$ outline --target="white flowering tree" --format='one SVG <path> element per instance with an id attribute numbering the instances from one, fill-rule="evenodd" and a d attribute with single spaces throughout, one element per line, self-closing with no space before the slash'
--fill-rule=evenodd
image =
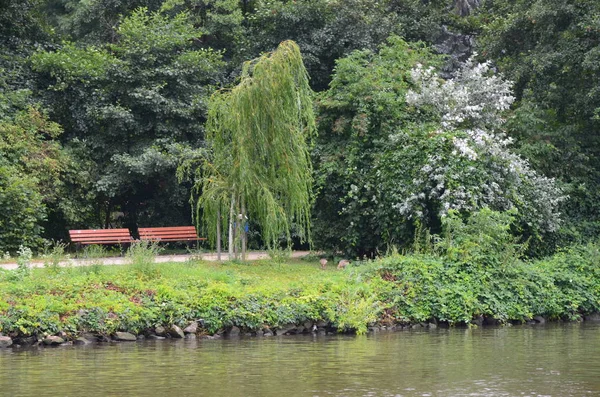
<path id="1" fill-rule="evenodd" d="M 485 207 L 500 210 L 516 209 L 518 219 L 533 232 L 556 231 L 560 222 L 558 205 L 564 198 L 554 180 L 536 173 L 525 160 L 510 150 L 511 138 L 502 133 L 503 115 L 513 102 L 511 83 L 491 73 L 489 62 L 480 64 L 469 59 L 452 79 L 445 81 L 439 78 L 432 68 L 416 67 L 410 73 L 416 88 L 407 93 L 406 100 L 426 119 L 432 123 L 414 134 L 413 138 L 421 139 L 421 150 L 428 153 L 413 172 L 413 178 L 405 182 L 396 194 L 400 198 L 394 206 L 409 219 L 444 216 L 450 209 L 469 212 Z M 406 131 L 390 137 L 391 141 L 401 141 Z"/>
<path id="2" fill-rule="evenodd" d="M 418 223 L 438 233 L 443 219 L 450 209 L 465 215 L 483 208 L 499 211 L 511 211 L 527 235 L 556 231 L 560 221 L 558 207 L 564 196 L 554 181 L 535 172 L 525 160 L 511 151 L 511 139 L 503 132 L 504 116 L 513 102 L 511 83 L 493 72 L 488 63 L 479 64 L 470 59 L 450 80 L 441 79 L 436 72 L 437 58 L 425 48 L 393 38 L 378 53 L 356 52 L 339 62 L 330 89 L 321 96 L 319 113 L 319 140 L 315 151 L 318 188 L 315 208 L 317 241 L 324 249 L 329 245 L 356 255 L 370 254 L 384 251 L 392 245 L 399 246 L 410 244 Z"/>

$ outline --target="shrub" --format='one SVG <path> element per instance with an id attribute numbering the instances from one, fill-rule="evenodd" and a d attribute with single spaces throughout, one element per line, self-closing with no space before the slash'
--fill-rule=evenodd
<path id="1" fill-rule="evenodd" d="M 153 278 L 157 277 L 159 273 L 154 264 L 156 256 L 160 253 L 161 249 L 156 242 L 152 242 L 147 240 L 141 240 L 132 243 L 125 256 L 131 261 L 130 269 L 139 277 L 148 278 Z"/>

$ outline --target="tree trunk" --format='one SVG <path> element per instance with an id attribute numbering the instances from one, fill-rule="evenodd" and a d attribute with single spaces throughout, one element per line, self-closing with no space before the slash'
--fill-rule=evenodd
<path id="1" fill-rule="evenodd" d="M 217 239 L 216 243 L 217 247 L 216 246 L 217 252 L 217 260 L 221 262 L 221 219 L 220 210 L 218 210 L 217 213 L 217 232 L 216 230 L 217 235 Z"/>
<path id="2" fill-rule="evenodd" d="M 133 200 L 128 202 L 123 206 L 125 215 L 124 222 L 123 226 L 129 229 L 134 240 L 139 240 L 140 238 L 139 234 L 138 215 L 138 202 Z"/>
<path id="3" fill-rule="evenodd" d="M 110 202 L 107 205 L 104 228 L 107 229 L 110 227 L 110 216 L 112 208 L 112 206 Z"/>
<path id="4" fill-rule="evenodd" d="M 231 205 L 230 204 L 229 225 L 228 244 L 229 260 L 233 260 L 234 248 L 234 232 L 233 228 L 234 222 L 234 212 L 235 200 L 235 196 L 236 195 L 232 194 Z"/>
<path id="5" fill-rule="evenodd" d="M 238 259 L 238 238 L 239 232 L 238 234 L 237 216 L 235 215 L 234 219 L 233 236 L 232 241 L 233 239 L 233 251 L 234 259 Z"/>
<path id="6" fill-rule="evenodd" d="M 245 204 L 243 198 L 241 200 L 241 217 L 240 221 L 241 233 L 241 242 L 242 248 L 241 246 L 242 256 L 242 261 L 246 261 L 246 246 L 247 242 L 246 223 L 246 217 Z"/>
<path id="7" fill-rule="evenodd" d="M 239 223 L 239 216 L 240 210 L 239 206 L 240 202 L 240 197 L 238 197 L 236 201 L 235 215 L 234 232 L 234 256 L 237 261 L 239 258 L 240 249 L 239 244 L 241 236 Z"/>

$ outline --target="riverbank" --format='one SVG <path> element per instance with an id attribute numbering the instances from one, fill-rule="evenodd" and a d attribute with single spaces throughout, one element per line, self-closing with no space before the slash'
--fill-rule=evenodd
<path id="1" fill-rule="evenodd" d="M 395 255 L 378 260 L 354 264 L 340 272 L 333 265 L 322 271 L 318 262 L 293 259 L 279 261 L 267 260 L 250 263 L 219 263 L 193 260 L 183 263 L 151 263 L 152 258 L 139 258 L 129 265 L 111 266 L 96 264 L 80 267 L 56 267 L 0 271 L 0 322 L 1 344 L 58 344 L 79 341 L 135 340 L 144 338 L 215 337 L 245 335 L 263 336 L 313 332 L 320 333 L 335 332 L 364 333 L 371 330 L 474 325 L 596 320 L 600 311 L 600 271 L 598 247 L 590 245 L 571 249 L 544 260 L 528 262 L 512 260 L 497 266 L 426 255 Z"/>

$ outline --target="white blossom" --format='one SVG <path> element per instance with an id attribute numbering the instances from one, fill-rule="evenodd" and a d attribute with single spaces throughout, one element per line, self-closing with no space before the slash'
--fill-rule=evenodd
<path id="1" fill-rule="evenodd" d="M 407 102 L 417 107 L 427 105 L 431 106 L 440 114 L 442 127 L 451 129 L 460 128 L 465 124 L 471 127 L 497 126 L 505 122 L 501 116 L 502 112 L 509 109 L 515 99 L 511 89 L 512 83 L 497 75 L 490 76 L 490 63 L 486 62 L 481 64 L 475 63 L 471 57 L 456 73 L 453 79 L 444 81 L 436 75 L 433 68 L 424 69 L 420 64 L 411 71 L 411 77 L 415 85 L 419 88 L 418 92 L 410 90 L 406 97 Z"/>
<path id="2" fill-rule="evenodd" d="M 560 215 L 557 210 L 559 203 L 566 198 L 553 179 L 539 174 L 531 168 L 527 160 L 509 150 L 513 140 L 500 130 L 504 122 L 503 114 L 515 100 L 511 90 L 512 83 L 497 75 L 491 75 L 489 62 L 477 63 L 470 58 L 451 80 L 442 80 L 433 69 L 419 65 L 411 71 L 411 77 L 416 87 L 405 95 L 407 102 L 425 114 L 430 111 L 442 127 L 433 131 L 432 139 L 437 139 L 448 149 L 426 157 L 425 163 L 420 165 L 411 185 L 399 187 L 398 197 L 403 197 L 394 207 L 409 220 L 423 217 L 434 199 L 439 216 L 445 216 L 449 210 L 470 211 L 489 206 L 497 210 L 517 209 L 522 220 L 543 230 L 554 231 L 559 227 Z"/>

